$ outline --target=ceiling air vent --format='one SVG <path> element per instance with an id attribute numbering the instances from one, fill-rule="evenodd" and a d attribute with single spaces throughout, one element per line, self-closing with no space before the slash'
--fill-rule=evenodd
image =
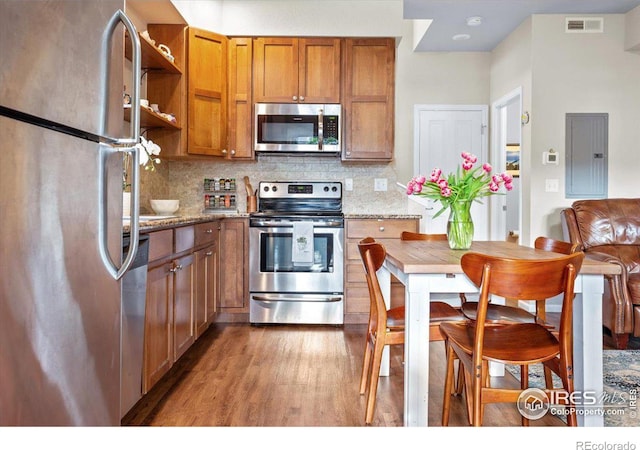
<path id="1" fill-rule="evenodd" d="M 587 18 L 566 18 L 565 32 L 569 33 L 603 33 L 603 18 L 599 17 L 589 17 Z"/>

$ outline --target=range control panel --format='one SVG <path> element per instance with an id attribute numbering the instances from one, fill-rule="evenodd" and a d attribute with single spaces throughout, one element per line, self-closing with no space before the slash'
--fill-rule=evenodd
<path id="1" fill-rule="evenodd" d="M 258 190 L 260 198 L 273 198 L 292 199 L 299 198 L 322 199 L 342 199 L 342 183 L 333 181 L 329 182 L 270 182 L 261 181 Z"/>

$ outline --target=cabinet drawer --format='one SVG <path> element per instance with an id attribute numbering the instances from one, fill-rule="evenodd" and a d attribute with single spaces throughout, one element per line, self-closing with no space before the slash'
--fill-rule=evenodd
<path id="1" fill-rule="evenodd" d="M 200 246 L 206 244 L 211 243 L 215 241 L 216 233 L 218 226 L 218 222 L 214 221 L 195 225 L 195 246 Z"/>
<path id="2" fill-rule="evenodd" d="M 184 227 L 180 227 L 175 229 L 175 254 L 192 249 L 194 246 L 194 226 L 188 226 Z"/>
<path id="3" fill-rule="evenodd" d="M 149 261 L 159 260 L 171 256 L 173 253 L 173 230 L 169 229 L 165 230 L 159 231 L 149 233 L 150 240 L 149 247 Z"/>
<path id="4" fill-rule="evenodd" d="M 347 221 L 347 238 L 357 238 L 361 239 L 365 237 L 382 238 L 396 238 L 400 237 L 402 231 L 409 231 L 418 232 L 418 221 L 414 219 L 367 219 L 363 220 L 353 219 Z"/>

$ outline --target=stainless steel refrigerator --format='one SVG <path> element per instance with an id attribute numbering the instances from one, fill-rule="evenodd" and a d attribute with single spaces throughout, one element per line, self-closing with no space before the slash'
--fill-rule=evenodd
<path id="1" fill-rule="evenodd" d="M 138 111 L 140 54 L 136 30 L 123 12 L 125 0 L 0 0 L 0 268 L 0 425 L 54 426 L 59 425 L 99 426 L 120 424 L 121 279 L 137 249 L 122 257 L 122 152 L 131 151 L 135 160 L 133 178 L 138 176 L 138 152 L 131 147 L 139 140 L 139 119 L 135 114 L 128 125 L 123 120 L 123 85 L 132 85 L 132 109 Z M 123 43 L 125 27 L 134 38 L 132 66 L 134 80 L 123 81 L 124 54 Z M 134 183 L 132 213 L 137 215 L 138 184 Z M 132 242 L 137 243 L 137 217 L 132 217 Z"/>

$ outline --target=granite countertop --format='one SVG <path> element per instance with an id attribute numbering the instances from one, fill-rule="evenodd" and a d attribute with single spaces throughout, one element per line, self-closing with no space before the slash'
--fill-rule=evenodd
<path id="1" fill-rule="evenodd" d="M 220 213 L 212 213 L 188 214 L 158 219 L 152 219 L 152 215 L 143 215 L 140 221 L 140 232 L 144 233 L 200 223 L 227 218 L 248 218 L 250 214 L 238 212 L 222 212 Z M 360 213 L 345 213 L 345 219 L 413 219 L 417 220 L 421 219 L 421 215 L 407 214 L 382 214 Z M 130 232 L 129 220 L 125 220 L 123 223 L 123 232 Z"/>
<path id="2" fill-rule="evenodd" d="M 152 215 L 143 215 L 140 221 L 140 232 L 145 233 L 164 229 L 201 223 L 226 218 L 249 218 L 249 213 L 220 212 L 222 213 L 210 213 L 188 214 L 158 219 L 152 219 Z M 130 232 L 130 225 L 128 220 L 123 220 L 123 232 Z"/>
<path id="3" fill-rule="evenodd" d="M 413 214 L 403 214 L 399 213 L 395 214 L 384 214 L 362 213 L 345 213 L 345 219 L 416 219 L 418 220 L 422 218 L 422 216 Z"/>

